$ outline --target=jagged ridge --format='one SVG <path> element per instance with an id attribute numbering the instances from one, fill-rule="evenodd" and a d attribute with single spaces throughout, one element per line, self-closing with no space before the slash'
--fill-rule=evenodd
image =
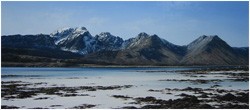
<path id="1" fill-rule="evenodd" d="M 161 38 L 156 35 L 149 35 L 145 32 L 139 33 L 136 37 L 125 40 L 108 32 L 103 32 L 93 37 L 85 27 L 80 27 L 78 28 L 65 28 L 54 32 L 49 35 L 27 35 L 23 36 L 19 35 L 6 36 L 2 36 L 2 47 L 21 48 L 34 48 L 38 49 L 45 48 L 51 48 L 60 50 L 69 51 L 75 53 L 81 54 L 83 59 L 90 60 L 93 62 L 101 61 L 113 64 L 119 64 L 152 65 L 243 65 L 248 65 L 248 47 L 242 48 L 234 48 L 230 46 L 216 35 L 210 36 L 203 35 L 189 44 L 185 46 L 179 46 L 171 43 L 166 40 Z"/>

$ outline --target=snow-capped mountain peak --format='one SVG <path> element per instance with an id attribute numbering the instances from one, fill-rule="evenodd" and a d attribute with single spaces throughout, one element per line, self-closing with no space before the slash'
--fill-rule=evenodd
<path id="1" fill-rule="evenodd" d="M 62 28 L 57 30 L 50 34 L 52 37 L 58 37 L 63 36 L 63 35 L 72 33 L 77 34 L 82 34 L 88 31 L 85 27 L 81 27 L 71 28 L 65 27 L 67 28 Z"/>
<path id="2" fill-rule="evenodd" d="M 115 36 L 108 32 L 101 32 L 100 34 L 95 36 L 95 39 L 100 42 L 100 44 L 102 48 L 102 49 L 107 50 L 115 50 L 120 49 L 121 46 L 124 41 L 123 40 L 123 39 L 117 36 Z"/>
<path id="3" fill-rule="evenodd" d="M 88 30 L 84 27 L 76 27 L 78 28 L 74 28 L 74 34 L 82 34 L 86 32 L 88 32 Z"/>
<path id="4" fill-rule="evenodd" d="M 85 34 L 89 34 L 88 30 L 84 27 L 77 27 L 75 28 L 65 28 L 59 29 L 50 34 L 51 37 L 55 39 L 55 44 L 57 45 L 61 42 L 65 41 L 67 39 L 74 39 L 74 38 L 84 34 L 87 33 Z"/>
<path id="5" fill-rule="evenodd" d="M 77 27 L 75 28 L 66 28 L 60 29 L 56 31 L 55 32 L 50 34 L 51 37 L 54 38 L 55 44 L 59 46 L 62 49 L 68 51 L 75 52 L 73 53 L 87 54 L 96 50 L 97 49 L 96 42 L 94 38 L 88 31 L 85 27 Z"/>

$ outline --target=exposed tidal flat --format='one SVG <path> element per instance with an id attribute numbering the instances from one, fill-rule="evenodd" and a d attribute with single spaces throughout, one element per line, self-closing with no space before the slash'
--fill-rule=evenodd
<path id="1" fill-rule="evenodd" d="M 226 66 L 220 67 L 214 66 L 212 67 L 125 67 L 99 67 L 67 68 L 28 68 L 2 67 L 1 72 L 1 107 L 6 109 L 47 108 L 47 109 L 60 108 L 64 109 L 69 108 L 77 109 L 92 108 L 128 108 L 132 109 L 137 108 L 150 109 L 159 108 L 173 109 L 177 108 L 181 109 L 188 108 L 194 109 L 197 108 L 202 109 L 223 108 L 232 109 L 236 108 L 247 109 L 249 108 L 249 71 L 248 66 Z"/>

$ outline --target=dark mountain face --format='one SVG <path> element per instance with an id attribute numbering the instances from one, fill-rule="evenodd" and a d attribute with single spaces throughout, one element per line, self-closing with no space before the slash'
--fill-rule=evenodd
<path id="1" fill-rule="evenodd" d="M 239 55 L 246 56 L 248 57 L 249 53 L 249 48 L 247 47 L 238 47 L 240 48 L 235 47 L 233 48 L 235 52 Z"/>
<path id="2" fill-rule="evenodd" d="M 41 48 L 39 49 L 48 48 L 56 48 L 56 44 L 55 46 L 54 41 L 49 35 L 40 34 L 38 35 L 17 35 L 3 36 L 1 37 L 1 41 L 2 47 L 17 48 Z"/>
<path id="3" fill-rule="evenodd" d="M 1 36 L 1 58 L 2 66 L 28 66 L 26 65 L 34 66 L 38 64 L 38 65 L 43 66 L 48 66 L 52 64 L 57 64 L 61 59 L 65 60 L 67 59 L 78 58 L 82 57 L 80 55 L 71 53 L 72 52 L 66 52 L 61 50 L 55 45 L 54 41 L 55 40 L 48 35 L 39 34 L 41 35 L 19 35 Z"/>
<path id="4" fill-rule="evenodd" d="M 244 62 L 246 63 L 244 64 L 248 64 L 249 62 L 248 63 L 249 59 L 249 48 L 247 47 L 242 47 L 238 48 L 234 47 L 233 49 L 235 50 L 233 51 L 237 53 L 235 54 L 237 54 L 240 59 L 241 57 L 241 61 Z"/>
<path id="5" fill-rule="evenodd" d="M 8 53 L 1 58 L 4 58 L 10 55 L 14 56 L 19 55 L 26 55 L 43 57 L 56 58 L 62 58 L 83 59 L 83 61 L 86 61 L 99 64 L 101 61 L 103 65 L 104 64 L 137 65 L 248 65 L 249 53 L 248 55 L 249 49 L 248 47 L 238 48 L 234 48 L 230 46 L 224 41 L 217 36 L 207 36 L 203 35 L 186 46 L 179 46 L 171 43 L 166 40 L 162 39 L 156 35 L 148 35 L 147 33 L 143 32 L 139 34 L 134 38 L 129 39 L 124 41 L 122 38 L 113 35 L 108 32 L 103 32 L 93 37 L 85 27 L 78 28 L 69 28 L 58 30 L 50 35 L 20 35 L 2 36 L 2 50 L 4 47 L 4 51 Z"/>

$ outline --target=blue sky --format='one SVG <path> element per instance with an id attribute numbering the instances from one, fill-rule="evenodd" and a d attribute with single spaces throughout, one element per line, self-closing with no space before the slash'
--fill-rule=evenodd
<path id="1" fill-rule="evenodd" d="M 3 2 L 2 0 L 1 5 L 1 29 L 2 35 L 21 34 L 41 34 L 39 33 L 49 34 L 58 29 L 66 27 L 86 27 L 93 36 L 102 32 L 111 32 L 111 34 L 122 37 L 124 39 L 134 37 L 141 32 L 145 32 L 149 34 L 157 34 L 158 36 L 178 45 L 186 45 L 202 35 L 217 35 L 228 43 L 229 45 L 239 47 L 244 46 L 248 46 L 249 25 L 248 10 L 249 6 L 247 1 L 243 2 L 186 2 L 173 2 L 169 1 L 161 2 L 117 2 L 54 2 Z"/>

